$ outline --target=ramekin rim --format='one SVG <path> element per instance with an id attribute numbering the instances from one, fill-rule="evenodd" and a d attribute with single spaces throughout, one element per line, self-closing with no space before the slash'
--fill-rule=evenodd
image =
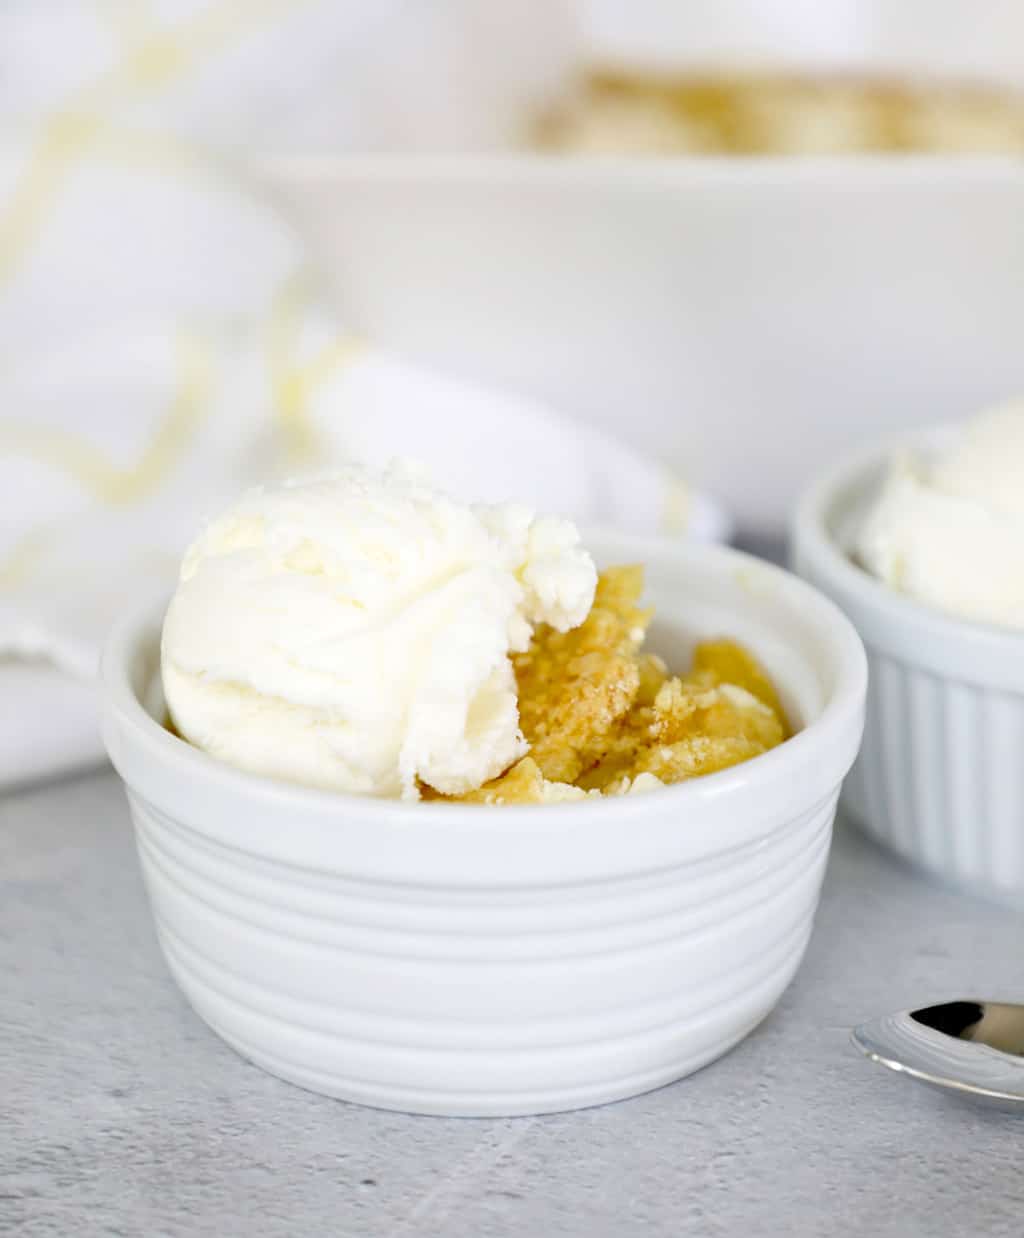
<path id="1" fill-rule="evenodd" d="M 510 185 L 531 184 L 588 186 L 612 176 L 633 187 L 674 185 L 794 188 L 818 187 L 841 188 L 879 182 L 912 186 L 942 184 L 1018 185 L 1024 182 L 1024 166 L 1017 155 L 1001 153 L 931 153 L 881 152 L 851 155 L 713 155 L 605 154 L 510 150 L 478 152 L 470 160 L 457 153 L 395 152 L 325 154 L 270 152 L 254 163 L 256 176 L 307 182 L 328 178 L 370 183 L 440 181 L 449 183 Z"/>

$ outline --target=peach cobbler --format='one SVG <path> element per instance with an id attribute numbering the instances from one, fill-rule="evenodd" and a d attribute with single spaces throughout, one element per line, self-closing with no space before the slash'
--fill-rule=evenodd
<path id="1" fill-rule="evenodd" d="M 716 639 L 697 644 L 689 670 L 674 675 L 660 658 L 641 649 L 653 611 L 640 607 L 644 571 L 639 566 L 611 567 L 599 575 L 593 606 L 581 625 L 564 633 L 541 625 L 527 650 L 513 656 L 522 730 L 530 751 L 501 776 L 455 799 L 486 804 L 548 803 L 651 789 L 727 768 L 765 752 L 783 742 L 789 731 L 784 711 L 770 678 L 751 654 L 732 640 Z"/>
<path id="2" fill-rule="evenodd" d="M 735 155 L 849 154 L 879 152 L 1020 153 L 1024 148 L 1024 96 L 1017 90 L 953 81 L 920 81 L 844 75 L 814 76 L 791 73 L 749 72 L 661 75 L 651 72 L 597 68 L 585 76 L 575 93 L 540 121 L 534 141 L 543 148 L 580 154 Z"/>
<path id="3" fill-rule="evenodd" d="M 163 620 L 160 677 L 171 726 L 180 738 L 228 764 L 259 775 L 325 790 L 387 798 L 494 803 L 543 803 L 643 790 L 732 766 L 780 743 L 788 731 L 781 707 L 766 674 L 746 651 L 727 640 L 700 644 L 686 673 L 673 674 L 659 658 L 642 650 L 651 612 L 642 608 L 643 569 L 623 566 L 600 573 L 573 523 L 513 503 L 468 505 L 434 488 L 415 467 L 397 465 L 381 471 L 352 463 L 330 475 L 297 479 L 250 491 L 202 530 L 183 557 L 177 588 Z"/>

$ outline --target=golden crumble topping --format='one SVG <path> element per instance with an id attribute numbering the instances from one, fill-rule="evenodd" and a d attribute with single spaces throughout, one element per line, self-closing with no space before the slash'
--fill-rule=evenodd
<path id="1" fill-rule="evenodd" d="M 723 155 L 848 154 L 863 152 L 910 152 L 1019 153 L 1024 150 L 1024 97 L 1019 90 L 964 81 L 892 79 L 843 74 L 824 76 L 739 71 L 692 75 L 663 75 L 598 68 L 586 75 L 575 92 L 540 118 L 532 138 L 540 147 L 579 154 Z"/>
<path id="2" fill-rule="evenodd" d="M 605 754 L 617 724 L 635 703 L 641 680 L 638 652 L 652 614 L 638 607 L 644 575 L 638 566 L 609 569 L 599 578 L 592 610 L 580 626 L 563 634 L 545 626 L 538 629 L 529 650 L 513 657 L 518 689 L 521 727 L 530 747 L 530 754 L 547 780 L 572 783 Z"/>
<path id="3" fill-rule="evenodd" d="M 459 798 L 466 803 L 509 804 L 566 802 L 590 795 L 635 793 L 720 770 L 757 756 L 782 742 L 790 734 L 783 709 L 771 679 L 750 652 L 732 640 L 718 639 L 698 643 L 686 674 L 672 675 L 660 657 L 640 651 L 652 613 L 638 605 L 644 584 L 642 567 L 610 567 L 600 575 L 592 609 L 582 625 L 566 633 L 539 627 L 528 651 L 513 656 L 518 687 L 521 728 L 531 751 L 497 779 Z"/>

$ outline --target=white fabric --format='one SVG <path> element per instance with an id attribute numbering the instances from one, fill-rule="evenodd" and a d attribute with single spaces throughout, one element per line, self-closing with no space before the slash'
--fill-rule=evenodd
<path id="1" fill-rule="evenodd" d="M 144 6 L 18 0 L 0 13 L 0 113 L 9 127 L 0 146 L 0 786 L 72 768 L 100 758 L 92 680 L 103 635 L 113 618 L 143 595 L 168 591 L 182 547 L 204 519 L 254 482 L 355 457 L 381 463 L 398 454 L 424 460 L 440 484 L 467 498 L 517 498 L 578 520 L 717 538 L 723 522 L 653 462 L 544 408 L 414 369 L 345 334 L 321 300 L 309 256 L 285 223 L 220 161 L 197 153 L 196 139 L 236 154 L 250 150 L 265 131 L 279 144 L 301 145 L 334 120 L 356 126 L 359 98 L 344 96 L 342 65 L 362 66 L 386 12 L 406 12 L 410 39 L 423 24 L 410 4 L 182 0 Z M 408 96 L 391 129 L 413 144 L 420 117 Z M 468 3 L 435 6 L 449 21 L 466 20 Z M 400 51 L 390 42 L 384 73 L 400 76 Z"/>

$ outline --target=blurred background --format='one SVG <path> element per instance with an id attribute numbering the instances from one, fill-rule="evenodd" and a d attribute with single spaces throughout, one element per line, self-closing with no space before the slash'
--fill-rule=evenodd
<path id="1" fill-rule="evenodd" d="M 472 497 L 515 495 L 584 520 L 716 538 L 778 548 L 795 495 L 810 473 L 881 431 L 958 417 L 1024 389 L 1024 5 L 1006 0 L 241 0 L 8 0 L 0 10 L 0 690 L 9 707 L 0 713 L 0 781 L 96 756 L 90 681 L 105 628 L 142 591 L 166 589 L 183 546 L 202 518 L 247 484 L 352 457 L 420 456 L 446 486 Z M 24 719 L 58 715 L 70 723 L 42 747 Z"/>

